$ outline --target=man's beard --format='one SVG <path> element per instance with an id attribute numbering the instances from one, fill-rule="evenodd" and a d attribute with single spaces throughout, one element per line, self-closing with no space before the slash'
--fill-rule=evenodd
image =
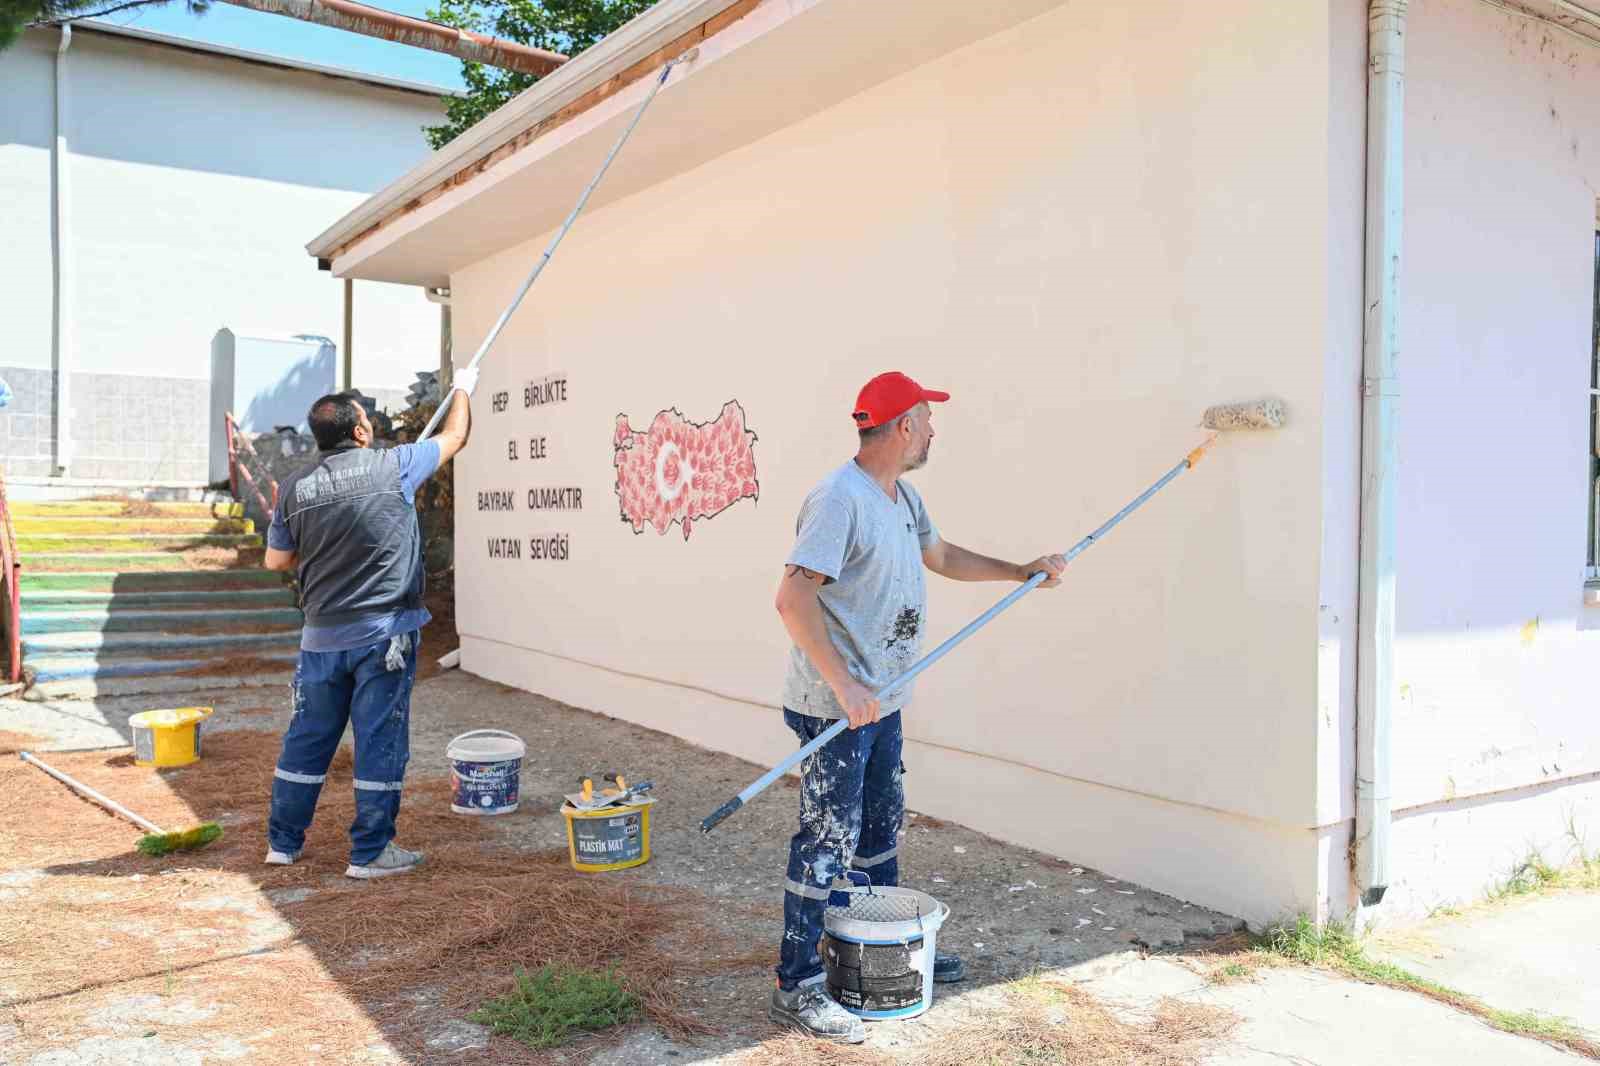
<path id="1" fill-rule="evenodd" d="M 920 456 L 910 462 L 907 467 L 907 471 L 913 471 L 921 468 L 927 464 L 931 447 L 931 440 L 924 448 Z"/>

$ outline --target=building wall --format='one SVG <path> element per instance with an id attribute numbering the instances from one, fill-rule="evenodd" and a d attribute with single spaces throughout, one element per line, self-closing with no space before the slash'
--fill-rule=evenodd
<path id="1" fill-rule="evenodd" d="M 848 411 L 863 380 L 896 367 L 955 394 L 938 412 L 931 464 L 913 477 L 950 541 L 1019 560 L 1067 548 L 1163 473 L 1199 440 L 1198 417 L 1207 404 L 1277 393 L 1289 402 L 1292 424 L 1280 434 L 1230 439 L 1074 565 L 1062 590 L 1032 595 L 926 676 L 906 717 L 911 806 L 1263 922 L 1315 907 L 1319 896 L 1318 621 L 1324 339 L 1332 291 L 1327 269 L 1329 22 L 1325 9 L 1252 0 L 1199 6 L 1172 3 L 1067 7 L 894 80 L 696 170 L 586 216 L 486 361 L 472 444 L 458 461 L 458 617 L 466 669 L 769 764 L 794 747 L 775 710 L 788 643 L 771 601 L 805 492 L 855 449 Z M 751 431 L 759 494 L 701 521 L 635 533 L 614 494 L 613 437 L 619 412 L 637 432 L 669 408 L 700 424 L 714 419 L 736 400 Z M 458 352 L 476 346 L 546 240 L 530 232 L 528 242 L 452 277 Z M 929 648 L 1006 591 L 931 579 Z M 528 511 L 529 488 L 581 488 L 581 508 Z M 529 407 L 523 387 L 554 374 L 566 397 Z M 509 494 L 514 511 L 480 510 L 493 491 Z M 506 538 L 518 542 L 521 559 L 490 557 Z M 528 545 L 556 533 L 557 559 Z"/>
<path id="2" fill-rule="evenodd" d="M 1363 373 L 1365 159 L 1368 25 L 1366 0 L 1331 0 L 1326 6 L 1329 28 L 1327 259 L 1328 316 L 1326 322 L 1322 433 L 1323 458 L 1320 587 L 1318 606 L 1317 784 L 1318 884 L 1317 915 L 1343 916 L 1354 904 L 1349 850 L 1354 830 L 1354 808 L 1360 517 L 1361 384 Z"/>
<path id="3" fill-rule="evenodd" d="M 1385 911 L 1416 911 L 1444 901 L 1475 898 L 1537 846 L 1558 861 L 1569 854 L 1568 820 L 1600 832 L 1600 718 L 1594 714 L 1594 677 L 1600 651 L 1600 609 L 1583 607 L 1596 208 L 1600 187 L 1600 47 L 1471 0 L 1415 0 L 1409 33 L 1399 469 L 1397 700 L 1394 732 L 1395 880 Z"/>
<path id="4" fill-rule="evenodd" d="M 205 474 L 205 393 L 210 340 L 219 328 L 342 337 L 343 282 L 315 269 L 302 241 L 408 167 L 426 150 L 419 127 L 437 120 L 441 106 L 427 96 L 79 32 L 68 51 L 68 267 L 64 285 L 76 476 L 197 481 Z M 0 260 L 0 287 L 10 296 L 0 375 L 8 380 L 53 366 L 52 173 L 55 32 L 32 31 L 7 53 L 0 70 L 0 94 L 15 104 L 0 115 L 0 212 L 9 250 Z M 414 287 L 362 282 L 356 284 L 355 382 L 368 390 L 408 386 L 416 371 L 438 366 L 438 311 Z M 5 440 L 51 441 L 55 394 L 47 389 L 41 404 L 0 413 Z M 5 468 L 13 474 L 48 473 L 51 454 L 8 445 Z"/>

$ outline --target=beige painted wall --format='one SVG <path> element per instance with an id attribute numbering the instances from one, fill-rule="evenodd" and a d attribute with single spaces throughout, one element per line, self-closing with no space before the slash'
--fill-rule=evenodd
<path id="1" fill-rule="evenodd" d="M 863 379 L 898 367 L 956 395 L 937 415 L 933 462 L 915 478 L 948 539 L 1018 560 L 1069 546 L 1185 454 L 1205 404 L 1274 393 L 1287 398 L 1294 422 L 1276 437 L 1233 440 L 1075 565 L 1062 591 L 1033 595 L 927 676 L 907 717 L 911 805 L 1261 922 L 1316 906 L 1319 890 L 1318 684 L 1323 345 L 1336 286 L 1327 277 L 1329 18 L 1321 7 L 1246 0 L 1200 6 L 1171 2 L 1067 8 L 954 54 L 582 220 L 486 365 L 473 444 L 458 462 L 458 615 L 466 669 L 766 762 L 794 747 L 775 710 L 787 640 L 770 602 L 799 503 L 814 481 L 854 450 L 848 410 Z M 736 398 L 753 429 L 761 493 L 692 530 L 635 535 L 617 513 L 610 440 L 619 411 L 640 429 L 665 407 L 705 421 Z M 458 353 L 472 350 L 544 243 L 529 242 L 453 276 Z M 930 647 L 1005 591 L 933 581 Z M 566 561 L 489 559 L 487 538 L 568 533 Z M 581 511 L 528 514 L 529 486 L 581 486 Z M 521 385 L 549 372 L 567 375 L 567 402 L 524 410 Z M 477 512 L 478 490 L 512 490 L 516 513 Z M 546 437 L 547 458 L 527 459 L 528 437 Z"/>
<path id="2" fill-rule="evenodd" d="M 1413 0 L 1408 45 L 1406 248 L 1402 326 L 1397 701 L 1394 738 L 1396 880 L 1385 909 L 1419 910 L 1441 902 L 1474 898 L 1536 846 L 1557 861 L 1567 856 L 1567 816 L 1600 837 L 1600 718 L 1594 714 L 1595 665 L 1600 656 L 1600 609 L 1583 607 L 1588 397 L 1597 200 L 1600 196 L 1600 47 L 1470 0 Z"/>

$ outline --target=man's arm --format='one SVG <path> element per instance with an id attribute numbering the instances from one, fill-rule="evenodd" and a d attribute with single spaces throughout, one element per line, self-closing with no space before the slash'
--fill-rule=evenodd
<path id="1" fill-rule="evenodd" d="M 269 547 L 265 551 L 264 567 L 271 571 L 285 572 L 294 570 L 297 564 L 297 552 L 293 550 L 285 551 Z"/>
<path id="2" fill-rule="evenodd" d="M 450 406 L 437 433 L 431 439 L 437 442 L 440 450 L 439 466 L 446 464 L 464 447 L 470 436 L 471 421 L 469 393 L 459 388 L 454 388 L 449 399 Z M 458 376 L 463 372 L 457 371 Z"/>
<path id="3" fill-rule="evenodd" d="M 1062 555 L 1048 555 L 1024 564 L 1012 563 L 979 554 L 941 539 L 923 550 L 923 560 L 928 569 L 951 580 L 972 582 L 983 581 L 1010 581 L 1025 582 L 1035 573 L 1043 571 L 1051 575 L 1040 587 L 1057 587 L 1060 583 L 1060 576 L 1067 563 Z"/>
<path id="4" fill-rule="evenodd" d="M 852 676 L 829 638 L 817 594 L 827 579 L 824 574 L 800 566 L 790 565 L 786 569 L 777 594 L 776 607 L 793 642 L 816 667 L 848 715 L 852 729 L 878 720 L 879 702 L 873 693 Z"/>

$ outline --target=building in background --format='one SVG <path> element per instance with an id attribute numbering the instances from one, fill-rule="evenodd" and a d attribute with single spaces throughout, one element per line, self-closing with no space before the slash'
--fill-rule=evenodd
<path id="1" fill-rule="evenodd" d="M 949 392 L 928 468 L 912 477 L 950 539 L 1019 560 L 1072 545 L 1187 452 L 1206 404 L 1281 395 L 1292 418 L 1280 433 L 1232 438 L 1071 567 L 1061 592 L 1031 596 L 924 676 L 904 722 L 911 806 L 1262 923 L 1300 914 L 1409 914 L 1478 895 L 1537 849 L 1553 862 L 1571 856 L 1570 827 L 1600 841 L 1600 716 L 1593 713 L 1600 607 L 1594 606 L 1596 203 L 1600 182 L 1600 15 L 1597 3 L 1320 0 L 1164 0 L 1135 4 L 664 0 L 376 195 L 311 244 L 339 275 L 450 288 L 458 354 L 482 339 L 648 89 L 653 65 L 696 44 L 699 57 L 676 69 L 570 237 L 485 362 L 472 445 L 456 460 L 457 614 L 464 669 L 771 765 L 794 747 L 775 706 L 788 641 L 771 602 L 804 494 L 855 448 L 849 407 L 868 376 L 895 367 Z M 994 589 L 930 581 L 929 648 L 996 599 Z"/>
<path id="2" fill-rule="evenodd" d="M 401 173 L 425 148 L 421 127 L 440 121 L 446 90 L 98 23 L 77 23 L 69 30 L 31 30 L 0 59 L 0 232 L 0 290 L 6 310 L 0 369 L 15 397 L 0 414 L 0 457 L 10 478 L 63 474 L 79 479 L 199 484 L 208 480 L 213 339 L 224 329 L 247 335 L 327 337 L 342 349 L 345 335 L 345 285 L 305 265 L 303 235 L 327 224 Z M 399 403 L 418 371 L 438 368 L 441 311 L 418 287 L 357 282 L 353 294 L 353 385 L 385 402 Z"/>

